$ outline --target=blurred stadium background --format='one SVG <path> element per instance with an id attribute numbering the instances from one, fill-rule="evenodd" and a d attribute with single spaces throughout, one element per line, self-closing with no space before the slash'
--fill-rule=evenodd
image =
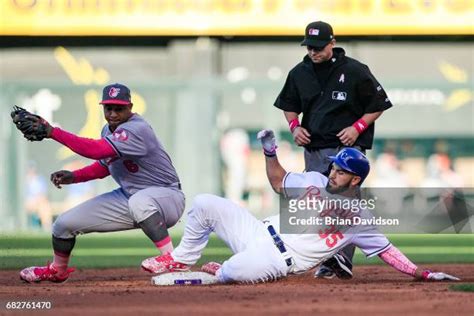
<path id="1" fill-rule="evenodd" d="M 112 179 L 55 189 L 48 181 L 50 173 L 65 168 L 74 169 L 88 163 L 52 141 L 28 144 L 16 130 L 10 119 L 11 106 L 16 104 L 34 111 L 54 124 L 85 137 L 97 137 L 104 122 L 99 103 L 102 86 L 114 82 L 124 83 L 132 89 L 135 109 L 150 122 L 171 156 L 180 176 L 187 198 L 187 208 L 196 194 L 207 192 L 226 196 L 249 207 L 260 219 L 278 210 L 278 199 L 268 186 L 264 170 L 264 161 L 255 138 L 256 132 L 265 127 L 278 131 L 280 155 L 288 170 L 303 171 L 303 150 L 294 146 L 282 113 L 272 106 L 289 70 L 302 59 L 306 51 L 300 44 L 306 24 L 317 19 L 332 23 L 338 43 L 348 54 L 367 64 L 388 92 L 394 106 L 377 121 L 375 147 L 369 154 L 374 167 L 367 184 L 380 187 L 427 186 L 474 187 L 474 25 L 474 1 L 343 0 L 325 1 L 296 0 L 198 0 L 194 1 L 114 0 L 1 0 L 0 97 L 0 232 L 8 234 L 20 231 L 49 232 L 52 219 L 80 201 L 116 187 Z M 4 239 L 3 250 L 11 242 Z M 466 250 L 472 258 L 472 248 Z"/>

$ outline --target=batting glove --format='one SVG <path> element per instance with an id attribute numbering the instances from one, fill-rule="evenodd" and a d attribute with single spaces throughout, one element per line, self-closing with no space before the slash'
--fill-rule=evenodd
<path id="1" fill-rule="evenodd" d="M 257 137 L 261 142 L 264 154 L 268 157 L 272 157 L 276 156 L 276 150 L 277 148 L 275 136 L 273 131 L 265 129 L 258 132 Z"/>
<path id="2" fill-rule="evenodd" d="M 423 280 L 431 281 L 429 280 L 436 281 L 448 280 L 455 281 L 460 281 L 460 279 L 454 276 L 441 272 L 433 272 L 430 270 L 426 270 L 422 272 L 422 276 Z"/>

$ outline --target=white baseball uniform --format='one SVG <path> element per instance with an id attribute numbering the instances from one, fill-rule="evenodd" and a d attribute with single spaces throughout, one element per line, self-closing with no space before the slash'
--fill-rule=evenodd
<path id="1" fill-rule="evenodd" d="M 212 195 L 204 194 L 196 197 L 189 213 L 184 235 L 178 247 L 173 251 L 172 255 L 175 261 L 191 265 L 196 263 L 208 241 L 210 232 L 215 232 L 230 248 L 234 254 L 231 258 L 224 262 L 216 274 L 221 282 L 258 282 L 272 280 L 285 276 L 290 273 L 300 273 L 312 268 L 334 255 L 339 250 L 352 243 L 359 247 L 367 257 L 372 257 L 388 249 L 391 245 L 387 238 L 377 230 L 375 226 L 364 225 L 337 227 L 337 231 L 333 229 L 327 234 L 279 234 L 287 251 L 283 253 L 278 249 L 266 226 L 272 224 L 278 234 L 280 230 L 279 215 L 270 217 L 263 221 L 258 220 L 247 210 L 226 199 Z M 325 188 L 327 183 L 327 177 L 317 172 L 287 173 L 282 184 L 283 189 L 294 188 L 306 188 L 310 187 Z M 369 217 L 367 210 L 359 210 L 360 217 Z M 323 188 L 321 195 L 330 195 Z M 291 261 L 284 260 L 291 256 Z"/>

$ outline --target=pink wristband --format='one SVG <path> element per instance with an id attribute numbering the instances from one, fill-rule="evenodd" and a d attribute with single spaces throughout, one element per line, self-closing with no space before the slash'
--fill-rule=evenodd
<path id="1" fill-rule="evenodd" d="M 298 118 L 296 118 L 294 119 L 289 122 L 289 127 L 292 134 L 293 132 L 296 128 L 296 127 L 300 126 L 300 123 Z"/>
<path id="2" fill-rule="evenodd" d="M 356 129 L 359 134 L 360 134 L 366 130 L 368 126 L 366 122 L 361 118 L 362 119 L 357 120 L 352 126 Z"/>

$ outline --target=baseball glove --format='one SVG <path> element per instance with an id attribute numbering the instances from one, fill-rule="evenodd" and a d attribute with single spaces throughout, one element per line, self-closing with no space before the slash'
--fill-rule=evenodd
<path id="1" fill-rule="evenodd" d="M 14 105 L 11 115 L 13 122 L 16 126 L 18 130 L 20 130 L 26 139 L 30 141 L 40 141 L 45 138 L 49 137 L 52 128 L 48 122 L 41 117 L 37 115 L 31 113 L 25 109 Z"/>

